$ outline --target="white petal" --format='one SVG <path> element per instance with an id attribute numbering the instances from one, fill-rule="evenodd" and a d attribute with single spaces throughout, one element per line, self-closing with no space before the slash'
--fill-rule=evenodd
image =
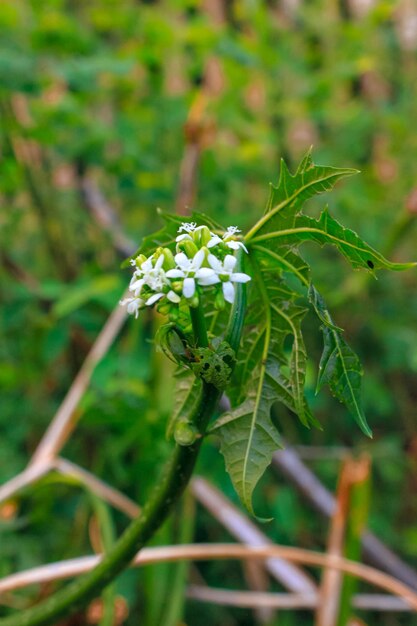
<path id="1" fill-rule="evenodd" d="M 129 288 L 130 291 L 134 291 L 135 293 L 135 295 L 139 295 L 142 288 L 145 282 L 143 279 L 139 279 L 132 283 Z"/>
<path id="2" fill-rule="evenodd" d="M 174 258 L 175 258 L 175 261 L 180 268 L 183 269 L 188 269 L 190 262 L 188 258 L 184 252 L 179 252 L 181 253 L 176 254 Z"/>
<path id="3" fill-rule="evenodd" d="M 131 299 L 131 302 L 128 303 L 127 308 L 127 312 L 130 314 L 135 314 L 135 318 L 136 318 L 138 317 L 138 313 L 140 309 L 143 305 L 143 301 L 140 299 Z"/>
<path id="4" fill-rule="evenodd" d="M 190 298 L 194 295 L 195 291 L 195 280 L 192 278 L 187 278 L 184 280 L 183 287 L 183 293 L 184 297 L 189 298 Z"/>
<path id="5" fill-rule="evenodd" d="M 208 261 L 211 267 L 217 272 L 221 272 L 223 269 L 221 262 L 214 255 L 210 254 L 208 256 Z"/>
<path id="6" fill-rule="evenodd" d="M 226 301 L 232 304 L 234 301 L 234 287 L 232 283 L 230 282 L 224 282 L 222 286 L 223 290 L 224 297 Z"/>
<path id="7" fill-rule="evenodd" d="M 195 255 L 193 259 L 193 267 L 198 270 L 201 266 L 204 260 L 205 256 L 205 251 L 201 248 Z"/>
<path id="8" fill-rule="evenodd" d="M 183 278 L 185 277 L 185 273 L 182 270 L 178 269 L 171 269 L 166 272 L 166 276 L 169 278 Z"/>
<path id="9" fill-rule="evenodd" d="M 229 272 L 233 271 L 234 267 L 235 267 L 237 260 L 235 257 L 231 255 L 227 255 L 225 258 L 224 263 L 224 267 L 227 272 Z"/>
<path id="10" fill-rule="evenodd" d="M 195 277 L 197 278 L 216 275 L 215 271 L 213 269 L 204 267 L 199 269 L 195 272 Z"/>
<path id="11" fill-rule="evenodd" d="M 150 306 L 153 304 L 165 295 L 164 293 L 158 293 L 153 295 L 146 301 L 146 305 L 148 306 Z"/>
<path id="12" fill-rule="evenodd" d="M 234 282 L 243 283 L 245 283 L 251 280 L 250 276 L 244 273 L 232 273 L 230 276 L 230 280 Z"/>
<path id="13" fill-rule="evenodd" d="M 145 261 L 141 264 L 141 270 L 144 272 L 149 272 L 152 268 L 152 261 L 153 255 L 150 257 Z"/>
<path id="14" fill-rule="evenodd" d="M 187 232 L 191 232 L 195 230 L 196 226 L 196 222 L 192 222 L 188 223 L 184 222 L 178 230 L 178 232 L 186 231 Z"/>
<path id="15" fill-rule="evenodd" d="M 207 275 L 199 277 L 197 277 L 198 283 L 199 285 L 204 286 L 208 286 L 219 283 L 220 281 L 219 276 L 218 278 L 217 274 L 213 273 L 212 275 Z"/>
<path id="16" fill-rule="evenodd" d="M 179 303 L 181 299 L 179 295 L 174 292 L 175 291 L 170 290 L 167 295 L 168 300 L 169 300 L 174 303 Z"/>
<path id="17" fill-rule="evenodd" d="M 183 234 L 176 237 L 176 242 L 178 243 L 184 240 L 192 240 L 192 237 L 188 234 Z"/>
<path id="18" fill-rule="evenodd" d="M 213 235 L 209 242 L 207 244 L 207 248 L 211 248 L 218 244 L 222 242 L 222 239 L 217 235 Z"/>
<path id="19" fill-rule="evenodd" d="M 164 256 L 161 254 L 158 258 L 155 264 L 155 269 L 159 270 L 161 268 L 164 261 Z"/>
<path id="20" fill-rule="evenodd" d="M 227 242 L 226 243 L 227 247 L 234 250 L 238 250 L 240 246 L 240 242 L 239 242 L 232 240 Z"/>

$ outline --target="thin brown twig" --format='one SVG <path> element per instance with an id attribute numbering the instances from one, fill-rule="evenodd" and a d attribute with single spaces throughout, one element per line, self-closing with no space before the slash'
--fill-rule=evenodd
<path id="1" fill-rule="evenodd" d="M 1 486 L 0 487 L 0 504 L 12 498 L 25 488 L 37 482 L 50 471 L 53 465 L 52 461 L 45 461 L 44 463 L 36 465 L 30 465 L 20 473 L 12 478 Z"/>
<path id="2" fill-rule="evenodd" d="M 80 178 L 79 182 L 81 195 L 88 209 L 99 226 L 111 236 L 113 246 L 120 256 L 125 257 L 129 256 L 135 251 L 136 247 L 133 241 L 127 237 L 122 228 L 116 213 L 113 207 L 108 201 L 91 175 L 86 174 Z"/>
<path id="3" fill-rule="evenodd" d="M 247 545 L 256 546 L 270 546 L 274 543 L 263 533 L 219 491 L 207 481 L 201 477 L 196 476 L 192 481 L 191 487 L 194 497 L 237 539 Z M 317 591 L 317 587 L 313 579 L 298 567 L 281 559 L 274 559 L 265 561 L 265 568 L 274 578 L 292 592 L 301 593 L 313 593 Z"/>
<path id="4" fill-rule="evenodd" d="M 269 585 L 269 577 L 263 563 L 260 563 L 256 561 L 243 561 L 242 563 L 245 580 L 251 592 L 268 593 Z M 251 606 L 254 610 L 254 615 L 257 623 L 270 625 L 274 617 L 274 612 L 271 607 L 265 606 Z"/>
<path id="5" fill-rule="evenodd" d="M 252 608 L 256 607 L 263 608 L 290 609 L 316 609 L 320 600 L 316 594 L 264 593 L 257 592 L 229 590 L 197 585 L 190 585 L 187 590 L 187 597 L 205 602 L 221 605 Z M 359 594 L 353 598 L 353 607 L 357 609 L 379 611 L 410 611 L 410 606 L 400 598 L 390 595 L 373 593 L 375 594 Z"/>
<path id="6" fill-rule="evenodd" d="M 30 465 L 38 465 L 57 456 L 75 427 L 79 417 L 76 413 L 76 409 L 88 386 L 95 368 L 107 352 L 124 323 L 126 318 L 126 312 L 118 304 L 109 317 L 93 345 L 56 414 L 41 440 L 30 461 Z"/>
<path id="7" fill-rule="evenodd" d="M 332 516 L 335 506 L 335 499 L 333 495 L 321 482 L 317 477 L 302 461 L 294 450 L 289 446 L 273 454 L 272 466 L 284 474 L 289 481 L 293 484 L 311 506 L 327 518 Z M 399 557 L 370 531 L 365 531 L 362 535 L 362 544 L 364 557 L 374 566 L 382 569 L 411 587 L 417 590 L 417 572 Z"/>
<path id="8" fill-rule="evenodd" d="M 328 537 L 327 554 L 338 557 L 343 556 L 344 550 L 346 531 L 348 521 L 352 486 L 362 481 L 369 475 L 369 457 L 363 457 L 356 459 L 347 456 L 342 466 L 336 497 L 336 506 L 332 518 Z M 343 571 L 330 568 L 324 568 L 320 593 L 320 601 L 317 606 L 316 621 L 316 626 L 332 626 L 337 623 L 338 619 L 343 580 Z"/>
<path id="9" fill-rule="evenodd" d="M 91 473 L 77 465 L 63 458 L 59 458 L 54 461 L 54 468 L 63 474 L 73 478 L 89 489 L 94 493 L 113 506 L 124 513 L 129 517 L 134 518 L 138 516 L 141 509 L 135 502 L 116 489 L 112 487 Z"/>
<path id="10" fill-rule="evenodd" d="M 248 559 L 283 558 L 289 561 L 313 566 L 333 568 L 343 571 L 381 588 L 402 598 L 410 607 L 413 611 L 417 612 L 417 593 L 396 579 L 374 568 L 336 556 L 328 555 L 294 547 L 276 545 L 265 547 L 257 547 L 232 544 L 188 544 L 188 545 L 145 548 L 135 557 L 133 564 L 141 566 L 158 562 L 175 562 L 183 559 L 197 561 L 201 560 Z M 100 556 L 88 556 L 35 568 L 4 578 L 0 582 L 0 593 L 51 580 L 62 579 L 85 573 L 98 564 Z"/>

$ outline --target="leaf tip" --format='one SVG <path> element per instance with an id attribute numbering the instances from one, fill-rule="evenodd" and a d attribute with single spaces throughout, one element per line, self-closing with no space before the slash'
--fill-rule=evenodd
<path id="1" fill-rule="evenodd" d="M 366 424 L 365 426 L 364 424 L 362 429 L 365 435 L 371 439 L 373 439 L 373 433 L 369 426 Z"/>

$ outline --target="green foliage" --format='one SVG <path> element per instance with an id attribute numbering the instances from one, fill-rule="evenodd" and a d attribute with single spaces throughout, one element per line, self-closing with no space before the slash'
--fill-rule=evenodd
<path id="1" fill-rule="evenodd" d="M 171 4 L 92 0 L 87 3 L 4 1 L 0 3 L 1 178 L 0 183 L 0 290 L 1 484 L 22 470 L 122 291 L 126 277 L 114 278 L 119 259 L 114 249 L 116 227 L 105 233 L 86 206 L 80 183 L 84 174 L 94 179 L 132 242 L 156 230 L 155 206 L 173 212 L 185 149 L 184 126 L 204 76 L 211 79 L 204 118 L 208 130 L 200 156 L 194 205 L 217 221 L 249 230 L 258 218 L 266 181 L 273 180 L 282 154 L 292 170 L 312 143 L 317 162 L 344 164 L 363 172 L 325 198 L 332 216 L 355 229 L 372 245 L 397 262 L 414 256 L 416 234 L 415 171 L 416 136 L 411 130 L 417 115 L 417 90 L 414 40 L 402 35 L 413 22 L 398 1 L 361 3 L 314 0 L 302 2 L 229 3 L 221 25 L 200 5 L 181 0 Z M 348 273 L 333 244 L 322 249 L 303 244 L 304 262 L 292 245 L 267 248 L 264 241 L 251 244 L 260 268 L 278 267 L 283 276 L 295 275 L 287 291 L 306 293 L 312 279 L 345 333 L 337 335 L 353 345 L 364 365 L 363 412 L 372 416 L 373 441 L 365 440 L 339 403 L 326 393 L 313 394 L 324 341 L 315 321 L 332 328 L 318 307 L 303 317 L 302 328 L 309 356 L 304 384 L 309 406 L 324 430 L 297 428 L 292 388 L 288 389 L 293 341 L 287 334 L 280 392 L 291 412 L 278 406 L 280 429 L 288 442 L 313 446 L 312 468 L 333 489 L 339 446 L 366 449 L 372 457 L 374 481 L 369 525 L 414 565 L 417 506 L 414 486 L 416 425 L 415 413 L 417 281 L 415 271 L 373 281 L 371 271 Z M 194 378 L 189 370 L 183 373 L 179 393 L 172 388 L 172 366 L 164 356 L 152 352 L 155 322 L 145 315 L 125 328 L 97 371 L 81 407 L 81 423 L 63 453 L 139 501 L 154 484 L 155 469 L 166 456 L 165 428 L 174 403 L 177 416 L 190 410 L 181 406 Z M 82 491 L 44 486 L 28 491 L 17 504 L 16 518 L 0 521 L 2 575 L 43 563 L 92 551 L 86 531 L 90 511 Z M 325 542 L 325 526 L 286 483 L 269 473 L 254 494 L 255 510 L 271 512 L 276 521 L 262 529 L 278 542 L 309 545 Z M 138 599 L 138 582 L 143 587 L 145 569 L 122 575 L 116 587 L 128 605 L 127 626 L 143 619 L 147 626 L 161 626 L 145 608 L 164 599 L 158 577 Z M 192 626 L 219 623 L 254 624 L 252 611 L 190 603 L 184 620 Z M 216 446 L 207 441 L 199 470 L 233 498 Z M 203 565 L 209 585 L 237 587 L 245 583 L 231 566 Z M 228 538 L 214 521 L 198 508 L 198 539 Z M 225 329 L 223 312 L 207 317 L 215 337 Z M 365 615 L 369 625 L 388 626 L 392 615 Z M 309 618 L 289 612 L 278 617 L 291 626 Z M 29 605 L 39 600 L 37 587 L 20 592 Z M 310 197 L 311 220 L 318 221 L 318 197 Z M 324 242 L 326 233 L 307 219 L 306 223 Z M 256 321 L 256 307 L 252 299 L 247 319 Z M 357 263 L 381 262 L 366 253 Z M 231 385 L 233 405 L 243 402 Z M 126 521 L 116 516 L 118 534 Z M 250 367 L 243 380 L 252 383 Z M 242 360 L 248 336 L 237 358 Z M 368 6 L 360 15 L 353 7 Z M 2 615 L 13 610 L 3 605 Z"/>
<path id="2" fill-rule="evenodd" d="M 319 375 L 317 381 L 317 392 L 327 383 L 335 397 L 346 405 L 350 412 L 366 435 L 372 436 L 372 432 L 367 423 L 361 404 L 361 377 L 363 373 L 362 367 L 358 357 L 344 340 L 340 329 L 335 326 L 322 298 L 313 285 L 310 285 L 309 296 L 323 323 L 321 328 L 323 333 L 324 347 L 319 367 Z"/>
<path id="3" fill-rule="evenodd" d="M 297 304 L 299 294 L 290 289 L 287 276 L 292 273 L 309 291 L 310 301 L 323 325 L 324 348 L 320 363 L 317 390 L 327 383 L 336 398 L 345 404 L 366 435 L 372 436 L 361 405 L 361 385 L 362 367 L 357 356 L 344 340 L 339 329 L 335 326 L 323 300 L 309 279 L 309 269 L 300 256 L 297 247 L 308 238 L 319 243 L 333 243 L 355 268 L 375 268 L 403 269 L 415 265 L 391 263 L 365 243 L 356 233 L 341 226 L 324 211 L 318 221 L 302 214 L 304 201 L 314 195 L 329 190 L 338 179 L 353 171 L 314 165 L 309 152 L 293 176 L 282 162 L 279 184 L 272 189 L 265 214 L 244 238 L 248 247 L 253 279 L 247 322 L 250 328 L 234 378 L 234 408 L 218 420 L 214 429 L 219 434 L 227 468 L 237 491 L 246 507 L 252 512 L 252 491 L 271 460 L 273 453 L 279 444 L 279 436 L 270 418 L 272 404 L 279 401 L 296 414 L 304 425 L 317 424 L 307 404 L 304 394 L 307 356 L 301 325 L 307 310 Z M 292 340 L 291 350 L 286 349 L 287 336 Z M 314 228 L 305 226 L 314 223 Z"/>
<path id="4" fill-rule="evenodd" d="M 249 253 L 245 261 L 252 277 L 246 324 L 240 355 L 229 386 L 235 354 L 218 336 L 215 347 L 193 347 L 179 329 L 168 324 L 163 342 L 176 361 L 190 367 L 196 376 L 219 389 L 227 389 L 232 402 L 232 409 L 219 418 L 211 428 L 219 437 L 228 472 L 243 503 L 253 514 L 252 497 L 254 488 L 270 463 L 273 453 L 280 444 L 280 437 L 271 419 L 271 409 L 276 402 L 280 402 L 296 415 L 305 426 L 321 426 L 312 413 L 305 396 L 305 386 L 308 358 L 301 324 L 308 309 L 300 303 L 301 298 L 311 305 L 322 325 L 324 347 L 320 362 L 316 391 L 327 385 L 335 397 L 344 404 L 366 435 L 373 436 L 362 407 L 361 386 L 362 368 L 359 358 L 344 340 L 341 329 L 335 325 L 323 298 L 312 283 L 310 267 L 299 254 L 299 246 L 309 240 L 317 243 L 334 245 L 349 261 L 354 269 L 366 269 L 369 273 L 379 269 L 401 270 L 413 267 L 415 263 L 394 263 L 387 260 L 352 231 L 342 226 L 324 210 L 317 221 L 303 213 L 304 202 L 313 196 L 331 190 L 336 181 L 356 171 L 314 165 L 309 151 L 293 176 L 282 160 L 278 187 L 272 186 L 265 214 L 249 231 L 245 238 Z M 197 435 L 187 419 L 199 395 L 190 377 L 181 376 L 177 385 L 177 408 L 168 428 L 182 445 L 191 445 Z M 174 216 L 165 215 L 165 227 L 154 235 L 148 236 L 138 252 L 150 254 L 160 245 L 173 246 L 180 221 Z M 291 288 L 292 278 L 299 282 L 304 294 Z M 198 224 L 206 217 L 193 215 Z M 207 311 L 213 307 L 206 301 Z"/>

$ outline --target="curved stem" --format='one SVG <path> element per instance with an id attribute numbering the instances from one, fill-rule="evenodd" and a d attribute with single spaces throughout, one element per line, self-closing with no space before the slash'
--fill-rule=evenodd
<path id="1" fill-rule="evenodd" d="M 190 446 L 176 446 L 162 476 L 144 507 L 140 516 L 133 521 L 98 566 L 88 574 L 79 578 L 40 604 L 10 617 L 0 620 L 0 626 L 47 626 L 55 624 L 60 617 L 69 615 L 78 610 L 97 595 L 122 571 L 126 568 L 136 554 L 151 538 L 168 516 L 174 504 L 182 494 L 191 476 L 198 454 L 202 439 L 198 439 Z M 212 385 L 205 383 L 200 401 L 191 419 L 201 434 L 205 432 L 207 425 L 215 410 L 222 392 Z M 229 325 L 225 340 L 231 339 L 236 350 L 243 323 L 244 313 L 242 306 L 242 297 L 237 297 L 231 312 Z M 202 333 L 204 318 L 201 310 L 196 315 L 197 320 L 194 332 L 199 341 L 207 341 L 207 334 Z M 240 286 L 244 293 L 244 285 Z"/>

